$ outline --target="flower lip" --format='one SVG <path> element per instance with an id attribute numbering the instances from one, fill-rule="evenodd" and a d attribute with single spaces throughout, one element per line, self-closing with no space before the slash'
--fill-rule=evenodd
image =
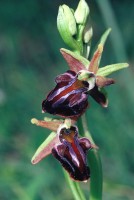
<path id="1" fill-rule="evenodd" d="M 56 78 L 56 83 L 57 83 L 56 87 L 49 93 L 46 99 L 42 103 L 42 110 L 51 114 L 58 115 L 64 117 L 70 117 L 74 118 L 75 117 L 79 117 L 86 109 L 88 105 L 88 100 L 87 102 L 88 96 L 87 92 L 89 89 L 89 83 L 84 80 L 79 80 L 78 77 L 77 73 L 74 72 L 70 70 L 60 75 Z"/>
<path id="2" fill-rule="evenodd" d="M 68 118 L 64 120 L 64 122 L 60 120 L 46 119 L 46 121 L 36 120 L 38 119 L 32 119 L 31 121 L 38 126 L 40 126 L 48 128 L 55 130 L 55 132 L 52 132 L 47 138 L 40 146 L 37 150 L 32 159 L 32 164 L 36 164 L 42 160 L 44 158 L 50 154 L 51 154 L 56 158 L 69 174 L 71 178 L 75 180 L 76 181 L 84 181 L 84 182 L 88 180 L 90 176 L 90 170 L 87 164 L 87 151 L 92 148 L 96 148 L 96 146 L 92 145 L 89 140 L 85 137 L 81 138 L 78 135 L 78 130 L 77 126 L 74 125 L 74 121 Z M 51 128 L 54 126 L 56 128 Z"/>
<path id="3" fill-rule="evenodd" d="M 88 150 L 93 147 L 91 145 L 91 144 L 87 138 L 79 138 L 78 135 L 78 130 L 76 126 L 68 126 L 65 124 L 64 124 L 59 127 L 57 132 L 59 136 L 59 139 L 61 143 L 55 146 L 52 150 L 52 154 L 62 165 L 65 169 L 69 173 L 71 178 L 78 181 L 87 181 L 90 176 L 90 171 L 88 166 L 87 165 L 86 155 Z"/>

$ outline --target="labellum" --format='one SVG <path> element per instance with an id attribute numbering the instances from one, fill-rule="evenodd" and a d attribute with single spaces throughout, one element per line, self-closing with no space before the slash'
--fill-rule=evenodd
<path id="1" fill-rule="evenodd" d="M 86 81 L 82 80 L 78 80 L 76 72 L 70 70 L 66 72 L 65 73 L 58 76 L 57 77 L 55 81 L 57 84 L 55 88 L 49 93 L 46 99 L 47 100 L 44 100 L 42 104 L 42 108 L 43 112 L 47 112 L 54 115 L 58 115 L 64 117 L 68 117 L 72 118 L 81 116 L 88 106 L 88 95 L 87 93 L 89 89 L 89 83 Z"/>
<path id="2" fill-rule="evenodd" d="M 59 136 L 60 144 L 56 145 L 52 150 L 52 154 L 61 164 L 69 174 L 71 178 L 77 181 L 85 181 L 89 179 L 90 175 L 90 171 L 88 166 L 87 163 L 86 155 L 88 150 L 91 148 L 92 148 L 90 141 L 86 138 L 79 138 L 78 135 L 78 130 L 76 126 L 72 126 L 69 128 L 65 128 L 67 127 L 60 128 L 58 132 Z"/>

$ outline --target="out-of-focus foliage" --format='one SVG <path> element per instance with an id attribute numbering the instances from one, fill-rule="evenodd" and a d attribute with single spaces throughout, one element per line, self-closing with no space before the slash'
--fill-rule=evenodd
<path id="1" fill-rule="evenodd" d="M 66 64 L 59 52 L 59 48 L 65 46 L 57 30 L 56 23 L 57 14 L 59 5 L 66 3 L 74 9 L 79 1 L 64 0 L 51 1 L 45 0 L 33 0 L 13 1 L 2 0 L 0 3 L 0 151 L 0 200 L 57 200 L 61 199 L 66 200 L 73 199 L 70 191 L 66 183 L 60 166 L 57 161 L 50 156 L 39 164 L 34 166 L 29 162 L 38 145 L 48 136 L 49 131 L 35 126 L 30 123 L 30 119 L 34 117 L 42 119 L 45 115 L 41 113 L 41 103 L 45 96 L 54 85 L 54 77 L 68 69 Z M 103 166 L 104 176 L 104 200 L 128 200 L 133 199 L 134 195 L 134 153 L 134 108 L 133 104 L 134 98 L 134 83 L 133 79 L 134 73 L 134 41 L 133 37 L 134 29 L 133 23 L 134 15 L 134 2 L 131 0 L 126 0 L 122 1 L 112 0 L 93 1 L 87 0 L 90 6 L 92 21 L 94 32 L 92 47 L 96 44 L 99 38 L 105 29 L 112 26 L 113 30 L 104 50 L 101 66 L 119 62 L 129 62 L 130 68 L 122 70 L 113 75 L 116 80 L 116 84 L 107 89 L 109 97 L 109 105 L 108 109 L 103 109 L 90 99 L 91 107 L 87 113 L 91 132 L 97 144 L 100 148 Z M 85 184 L 82 184 L 83 189 L 87 192 L 89 187 Z"/>

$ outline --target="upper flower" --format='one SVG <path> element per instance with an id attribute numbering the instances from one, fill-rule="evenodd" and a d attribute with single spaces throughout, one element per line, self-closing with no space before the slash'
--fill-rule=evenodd
<path id="1" fill-rule="evenodd" d="M 115 81 L 111 78 L 104 77 L 115 71 L 128 65 L 126 63 L 110 65 L 105 67 L 99 68 L 99 65 L 103 50 L 103 45 L 99 44 L 97 49 L 94 54 L 90 62 L 83 57 L 71 51 L 65 49 L 61 49 L 61 53 L 67 62 L 70 68 L 70 70 L 56 77 L 55 81 L 56 85 L 54 89 L 48 94 L 46 98 L 42 103 L 42 111 L 47 112 L 54 115 L 58 115 L 66 118 L 70 118 L 76 120 L 85 112 L 89 104 L 88 101 L 88 97 L 89 95 L 97 102 L 104 107 L 108 107 L 108 101 L 106 93 L 103 87 L 113 84 Z"/>
<path id="2" fill-rule="evenodd" d="M 63 117 L 77 120 L 86 110 L 89 104 L 88 101 L 89 94 L 93 99 L 104 107 L 108 107 L 108 101 L 104 87 L 111 84 L 115 82 L 113 79 L 104 77 L 119 69 L 129 66 L 127 63 L 122 63 L 108 66 L 100 68 L 99 67 L 104 45 L 109 34 L 112 29 L 108 29 L 102 36 L 100 40 L 99 44 L 90 61 L 87 59 L 89 56 L 93 31 L 91 26 L 89 22 L 89 16 L 90 10 L 85 0 L 80 0 L 77 8 L 75 11 L 66 5 L 60 5 L 57 20 L 57 26 L 60 34 L 65 43 L 72 49 L 72 51 L 64 49 L 61 49 L 61 53 L 67 62 L 70 68 L 70 70 L 56 77 L 55 81 L 57 86 L 48 94 L 46 98 L 42 103 L 42 108 L 43 112 L 47 112 L 54 115 L 58 115 Z"/>
<path id="3" fill-rule="evenodd" d="M 63 117 L 68 117 L 72 118 L 79 117 L 86 109 L 88 105 L 88 91 L 92 89 L 95 85 L 95 77 L 93 73 L 86 73 L 86 78 L 85 75 L 85 71 L 80 71 L 77 73 L 73 71 L 70 70 L 56 77 L 55 81 L 57 84 L 55 88 L 48 94 L 47 98 L 43 101 L 42 106 L 42 110 L 45 112 L 49 112 L 50 114 L 59 115 Z"/>
<path id="4" fill-rule="evenodd" d="M 76 54 L 68 50 L 62 49 L 61 48 L 61 52 L 68 64 L 70 68 L 70 70 L 56 77 L 55 81 L 57 85 L 56 86 L 47 96 L 47 97 L 42 103 L 42 108 L 43 112 L 47 112 L 51 114 L 69 118 L 76 119 L 82 115 L 84 113 L 88 106 L 88 95 L 92 96 L 94 99 L 96 101 L 104 107 L 107 107 L 108 103 L 108 101 L 104 91 L 102 90 L 104 86 L 106 86 L 114 83 L 114 80 L 110 78 L 105 78 L 105 77 L 98 74 L 99 68 L 98 68 L 101 55 L 103 50 L 103 46 L 99 45 L 91 60 L 91 62 L 87 61 L 89 63 L 87 68 L 84 63 L 86 59 L 84 57 L 76 55 Z"/>
<path id="5" fill-rule="evenodd" d="M 104 87 L 108 85 L 112 84 L 116 81 L 110 78 L 105 77 L 113 72 L 123 68 L 128 67 L 128 63 L 122 63 L 110 65 L 100 68 L 99 67 L 104 46 L 111 29 L 106 30 L 100 39 L 99 44 L 90 61 L 87 59 L 90 55 L 91 45 L 91 41 L 93 34 L 93 30 L 90 21 L 90 10 L 88 5 L 85 0 L 80 0 L 76 10 L 74 10 L 65 5 L 60 6 L 57 19 L 57 26 L 60 34 L 63 40 L 68 46 L 72 51 L 64 49 L 61 49 L 61 52 L 67 62 L 69 66 L 71 71 L 74 71 L 77 75 L 81 70 L 85 71 L 85 75 L 86 77 L 86 73 L 92 73 L 94 76 L 96 81 L 94 86 L 92 89 L 88 90 L 88 94 L 93 97 L 95 101 L 102 105 L 103 107 L 107 107 L 108 105 L 108 100 L 106 96 L 106 92 L 104 91 Z M 86 104 L 84 101 L 84 108 L 86 108 Z M 81 78 L 84 75 L 82 74 Z M 75 99 L 78 100 L 78 98 Z"/>
<path id="6" fill-rule="evenodd" d="M 103 87 L 114 83 L 115 82 L 113 79 L 109 78 L 107 78 L 98 73 L 99 71 L 99 64 L 103 50 L 103 46 L 104 45 L 100 44 L 94 54 L 90 62 L 88 60 L 81 56 L 79 56 L 76 54 L 70 51 L 65 49 L 61 49 L 61 52 L 63 56 L 67 62 L 71 70 L 76 71 L 74 72 L 78 73 L 82 70 L 83 70 L 83 74 L 78 78 L 84 79 L 90 72 L 95 78 L 95 82 L 94 87 L 91 88 L 88 92 L 94 99 L 96 101 L 104 107 L 107 107 L 108 103 L 107 97 L 106 96 L 104 90 L 102 90 Z"/>
<path id="7" fill-rule="evenodd" d="M 62 165 L 68 172 L 73 179 L 75 180 L 82 181 L 86 181 L 90 176 L 90 171 L 88 166 L 87 165 L 87 161 L 86 157 L 87 151 L 88 150 L 91 148 L 91 144 L 87 138 L 79 138 L 78 135 L 78 128 L 75 126 L 65 127 L 63 124 L 63 126 L 59 128 L 58 132 L 60 143 L 54 146 L 54 147 L 52 150 L 52 154 Z"/>

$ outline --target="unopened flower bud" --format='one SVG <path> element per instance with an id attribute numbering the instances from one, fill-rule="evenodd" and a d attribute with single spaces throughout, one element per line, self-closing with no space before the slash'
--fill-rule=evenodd
<path id="1" fill-rule="evenodd" d="M 90 29 L 89 27 L 86 31 L 85 29 L 83 40 L 84 40 L 84 43 L 89 43 L 89 42 L 91 39 L 93 35 L 93 30 L 91 26 Z"/>
<path id="2" fill-rule="evenodd" d="M 74 14 L 76 21 L 78 24 L 82 24 L 82 25 L 86 24 L 87 19 L 90 11 L 89 8 L 89 7 L 85 0 L 80 0 L 80 1 L 76 10 Z"/>
<path id="3" fill-rule="evenodd" d="M 76 51 L 80 52 L 82 51 L 81 47 L 74 37 L 72 37 L 76 34 L 77 34 L 76 22 L 73 11 L 74 10 L 70 9 L 67 5 L 63 5 L 59 7 L 59 9 L 57 19 L 57 26 L 60 34 L 65 43 L 71 48 Z"/>
<path id="4" fill-rule="evenodd" d="M 66 5 L 63 5 L 59 7 L 59 14 L 61 18 L 62 21 L 63 19 L 63 21 L 62 25 L 67 27 L 68 30 L 72 36 L 76 34 L 77 32 L 76 23 L 75 18 L 71 9 Z"/>

